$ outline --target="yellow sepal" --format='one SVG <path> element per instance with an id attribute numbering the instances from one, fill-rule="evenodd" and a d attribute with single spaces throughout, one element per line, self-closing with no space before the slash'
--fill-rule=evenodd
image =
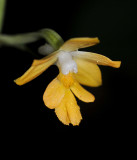
<path id="1" fill-rule="evenodd" d="M 84 48 L 92 46 L 97 44 L 98 42 L 99 44 L 99 40 L 96 36 L 95 38 L 90 38 L 86 37 L 84 38 L 74 38 L 70 39 L 63 44 L 60 49 L 60 50 L 67 51 L 73 51 L 77 50 L 81 48 Z"/>
<path id="2" fill-rule="evenodd" d="M 59 52 L 55 52 L 49 56 L 46 57 L 40 60 L 34 60 L 30 68 L 20 77 L 13 81 L 18 85 L 22 85 L 29 82 L 30 81 L 34 79 L 44 72 L 47 68 L 56 62 L 57 58 L 57 53 Z"/>
<path id="3" fill-rule="evenodd" d="M 93 63 L 100 65 L 108 66 L 116 68 L 119 68 L 121 64 L 121 61 L 113 61 L 107 57 L 100 54 L 89 52 L 77 51 L 76 55 L 75 56 L 75 57 L 86 60 Z"/>

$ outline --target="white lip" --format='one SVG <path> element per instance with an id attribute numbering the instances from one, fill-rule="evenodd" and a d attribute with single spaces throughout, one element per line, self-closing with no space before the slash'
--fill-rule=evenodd
<path id="1" fill-rule="evenodd" d="M 75 61 L 73 60 L 71 52 L 61 51 L 60 52 L 60 53 L 58 57 L 58 65 L 60 66 L 61 70 L 61 72 L 65 75 L 69 73 L 70 72 L 78 73 L 77 72 L 77 65 Z"/>

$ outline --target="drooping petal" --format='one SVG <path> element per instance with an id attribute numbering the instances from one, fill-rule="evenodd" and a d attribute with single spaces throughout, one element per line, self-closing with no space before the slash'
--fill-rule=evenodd
<path id="1" fill-rule="evenodd" d="M 115 68 L 119 68 L 121 64 L 121 61 L 113 61 L 107 57 L 100 54 L 89 52 L 88 52 L 79 51 L 75 52 L 74 56 L 78 57 L 76 58 L 81 58 L 87 60 L 96 64 L 101 65 L 110 66 Z"/>
<path id="2" fill-rule="evenodd" d="M 101 85 L 102 83 L 102 79 L 101 72 L 98 66 L 95 64 L 91 62 L 81 59 L 74 58 L 74 59 L 77 64 L 78 69 L 78 73 L 75 74 L 75 77 L 77 81 L 81 84 L 92 87 L 97 87 Z"/>
<path id="3" fill-rule="evenodd" d="M 70 90 L 68 90 L 65 97 L 66 97 L 66 105 L 69 118 L 69 119 L 73 126 L 74 125 L 79 125 L 80 121 L 82 120 L 82 116 L 81 115 L 79 106 L 77 104 L 76 100 L 74 96 Z"/>
<path id="4" fill-rule="evenodd" d="M 76 96 L 81 100 L 85 102 L 93 102 L 95 99 L 94 95 L 89 92 L 82 87 L 79 83 L 75 81 L 75 82 L 71 87 L 72 92 L 76 95 L 74 96 Z"/>
<path id="5" fill-rule="evenodd" d="M 67 51 L 74 51 L 79 49 L 80 48 L 84 48 L 95 45 L 95 44 L 99 43 L 99 39 L 97 37 L 95 38 L 90 38 L 86 37 L 84 38 L 73 38 L 67 41 L 61 46 L 60 50 Z"/>
<path id="6" fill-rule="evenodd" d="M 67 97 L 64 96 L 64 97 L 59 105 L 55 108 L 55 112 L 58 118 L 63 124 L 68 125 L 69 125 L 70 121 L 68 115 L 66 104 Z"/>
<path id="7" fill-rule="evenodd" d="M 53 109 L 59 105 L 61 101 L 65 94 L 65 88 L 61 82 L 56 78 L 47 86 L 47 87 L 45 91 L 43 96 L 43 100 L 45 104 L 48 108 Z"/>
<path id="8" fill-rule="evenodd" d="M 57 56 L 58 52 L 55 52 L 51 54 L 51 55 L 44 58 L 40 60 L 34 60 L 30 68 L 20 77 L 13 81 L 17 84 L 20 85 L 22 85 L 29 82 L 30 81 L 34 79 L 44 72 L 47 68 L 56 62 L 57 58 Z"/>

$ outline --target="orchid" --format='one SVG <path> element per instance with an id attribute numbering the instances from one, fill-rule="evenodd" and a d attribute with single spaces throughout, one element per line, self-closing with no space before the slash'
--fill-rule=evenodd
<path id="1" fill-rule="evenodd" d="M 86 37 L 84 38 L 73 38 L 67 41 L 57 50 L 45 57 L 39 60 L 35 59 L 30 67 L 21 77 L 17 78 L 14 82 L 18 85 L 23 85 L 34 79 L 44 72 L 47 68 L 54 64 L 59 68 L 59 73 L 57 77 L 48 85 L 44 93 L 43 98 L 44 103 L 47 107 L 51 109 L 55 109 L 55 112 L 58 118 L 63 124 L 68 125 L 71 123 L 73 125 L 79 125 L 82 119 L 82 114 L 81 116 L 80 108 L 77 103 L 75 96 L 79 99 L 84 102 L 94 102 L 95 98 L 93 94 L 84 89 L 82 85 L 93 87 L 97 87 L 101 85 L 102 81 L 101 72 L 98 66 L 99 65 L 111 66 L 112 67 L 119 68 L 121 63 L 120 61 L 114 61 L 102 55 L 96 53 L 81 51 L 77 49 L 89 47 L 99 43 L 99 38 L 90 38 Z"/>

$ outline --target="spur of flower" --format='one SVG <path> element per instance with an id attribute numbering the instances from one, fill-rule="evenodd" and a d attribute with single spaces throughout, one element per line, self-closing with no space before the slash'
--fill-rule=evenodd
<path id="1" fill-rule="evenodd" d="M 73 125 L 79 125 L 82 119 L 82 114 L 81 116 L 80 108 L 77 103 L 75 96 L 82 101 L 87 102 L 94 102 L 95 98 L 93 94 L 84 89 L 82 85 L 93 87 L 99 87 L 102 83 L 101 72 L 98 66 L 99 65 L 111 66 L 112 67 L 119 68 L 121 63 L 120 61 L 114 61 L 102 55 L 95 53 L 82 51 L 78 51 L 78 49 L 87 47 L 92 46 L 100 42 L 98 38 L 89 38 L 73 38 L 65 42 L 58 50 L 39 60 L 34 60 L 30 68 L 20 77 L 15 80 L 15 84 L 22 85 L 34 79 L 44 72 L 47 68 L 54 64 L 56 64 L 59 69 L 59 73 L 57 77 L 48 85 L 45 91 L 43 96 L 43 100 L 46 106 L 51 109 L 55 109 L 55 112 L 58 118 L 63 124 L 68 125 L 71 123 Z"/>

